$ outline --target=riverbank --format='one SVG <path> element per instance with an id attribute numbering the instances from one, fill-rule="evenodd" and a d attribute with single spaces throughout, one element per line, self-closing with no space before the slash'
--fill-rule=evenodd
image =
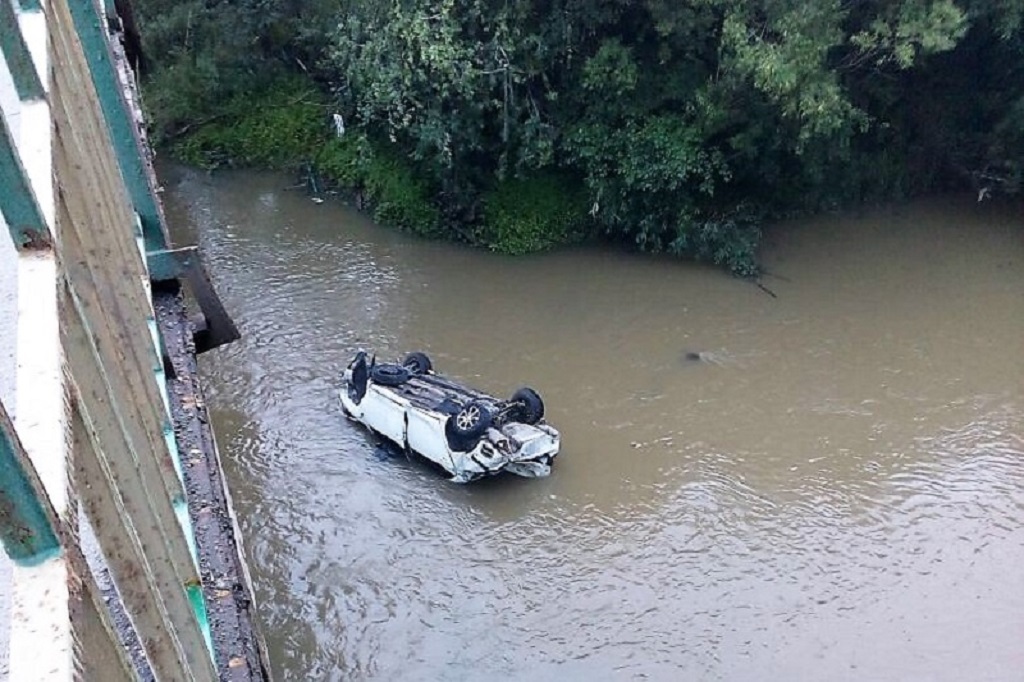
<path id="1" fill-rule="evenodd" d="M 613 241 L 628 250 L 661 253 L 716 264 L 737 275 L 750 278 L 760 275 L 757 253 L 761 237 L 761 222 L 768 217 L 766 208 L 748 200 L 722 201 L 722 207 L 702 213 L 683 212 L 667 223 L 654 213 L 626 220 L 619 210 L 604 205 L 608 197 L 590 187 L 575 171 L 554 164 L 520 174 L 460 181 L 437 178 L 437 170 L 395 141 L 366 127 L 348 127 L 329 96 L 308 78 L 292 75 L 273 79 L 256 90 L 243 90 L 216 106 L 215 113 L 175 126 L 154 108 L 149 115 L 155 122 L 154 141 L 176 161 L 212 172 L 226 168 L 288 171 L 318 199 L 338 194 L 379 224 L 433 239 L 460 242 L 503 254 L 522 255 L 595 240 Z M 636 222 L 639 232 L 628 226 Z"/>
<path id="2" fill-rule="evenodd" d="M 580 182 L 554 169 L 528 177 L 497 181 L 466 211 L 451 210 L 440 188 L 394 144 L 359 128 L 346 128 L 342 117 L 316 87 L 302 79 L 285 79 L 261 92 L 241 94 L 225 104 L 217 115 L 164 136 L 163 147 L 177 161 L 213 172 L 224 168 L 252 168 L 289 171 L 315 197 L 340 196 L 380 224 L 426 237 L 459 241 L 502 253 L 518 255 L 581 241 L 596 234 Z"/>
<path id="3" fill-rule="evenodd" d="M 825 8 L 765 7 L 756 2 L 716 2 L 682 5 L 611 3 L 598 11 L 588 5 L 395 3 L 307 4 L 298 11 L 288 3 L 243 1 L 228 8 L 187 0 L 183 3 L 137 2 L 153 118 L 160 133 L 193 135 L 200 162 L 232 160 L 254 168 L 279 168 L 289 149 L 315 142 L 295 163 L 318 173 L 319 180 L 353 190 L 377 221 L 506 253 L 537 251 L 598 235 L 625 248 L 711 262 L 743 276 L 758 275 L 761 226 L 776 218 L 960 191 L 982 196 L 1020 193 L 1024 154 L 1021 14 L 1001 6 L 962 7 L 950 0 Z M 320 104 L 296 111 L 293 84 Z M 341 122 L 349 129 L 336 141 Z"/>

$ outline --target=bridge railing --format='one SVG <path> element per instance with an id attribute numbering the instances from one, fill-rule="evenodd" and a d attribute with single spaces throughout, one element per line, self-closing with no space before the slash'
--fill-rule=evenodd
<path id="1" fill-rule="evenodd" d="M 153 304 L 150 262 L 165 270 L 156 280 L 195 274 L 195 253 L 170 250 L 149 161 L 130 112 L 101 9 L 90 0 L 23 0 L 19 6 L 0 0 L 0 104 L 0 214 L 16 251 L 16 318 L 15 329 L 0 329 L 0 343 L 15 346 L 14 390 L 0 396 L 0 536 L 14 565 L 9 667 L 10 680 L 130 679 L 151 674 L 161 680 L 211 680 L 220 678 L 259 679 L 264 661 L 225 662 L 213 646 L 194 535 L 184 489 L 184 469 L 176 441 L 161 340 Z M 80 547 L 81 521 L 97 541 L 102 562 L 116 589 L 115 598 L 101 588 Z M 213 315 L 218 343 L 238 336 L 232 325 Z M 133 661 L 128 649 L 132 640 L 142 645 L 144 664 Z M 110 602 L 128 619 L 115 618 Z"/>

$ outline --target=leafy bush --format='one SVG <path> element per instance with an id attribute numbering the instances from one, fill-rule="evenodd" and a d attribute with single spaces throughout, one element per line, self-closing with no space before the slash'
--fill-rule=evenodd
<path id="1" fill-rule="evenodd" d="M 894 0 L 880 3 L 776 3 L 748 0 L 549 3 L 310 0 L 138 0 L 134 2 L 151 71 L 146 93 L 156 142 L 174 143 L 179 157 L 209 167 L 228 163 L 281 167 L 311 160 L 328 178 L 369 198 L 377 217 L 422 234 L 465 235 L 468 226 L 486 246 L 511 253 L 534 251 L 574 238 L 579 212 L 607 236 L 649 251 L 668 251 L 713 260 L 739 272 L 751 272 L 759 221 L 747 206 L 757 205 L 774 214 L 978 184 L 991 191 L 1020 192 L 1024 153 L 1024 34 L 1019 3 L 978 0 Z M 366 136 L 333 140 L 323 104 L 328 102 Z M 585 183 L 587 198 L 578 203 L 574 186 L 546 185 L 542 168 L 558 167 Z M 275 77 L 298 72 L 301 84 Z M 494 187 L 494 177 L 522 177 Z"/>
<path id="2" fill-rule="evenodd" d="M 725 267 L 735 274 L 746 277 L 757 276 L 760 271 L 757 259 L 757 249 L 761 236 L 760 224 L 762 217 L 760 211 L 747 204 L 742 204 L 727 213 L 686 221 L 678 228 L 679 234 L 668 246 L 669 253 L 689 256 Z"/>
<path id="3" fill-rule="evenodd" d="M 586 198 L 581 186 L 565 177 L 551 172 L 543 172 L 526 178 L 507 180 L 501 183 L 484 199 L 484 218 L 481 234 L 483 242 L 493 250 L 509 254 L 522 254 L 540 251 L 581 238 L 588 221 Z"/>
<path id="4" fill-rule="evenodd" d="M 374 143 L 362 132 L 350 132 L 343 137 L 333 139 L 320 150 L 315 159 L 316 168 L 324 177 L 337 186 L 360 194 L 372 207 L 374 218 L 379 222 L 399 227 L 424 236 L 438 236 L 440 231 L 440 212 L 431 200 L 428 185 L 409 163 L 396 154 L 383 143 Z"/>
<path id="5" fill-rule="evenodd" d="M 202 58 L 195 60 L 179 59 L 156 71 L 146 82 L 143 89 L 143 103 L 155 143 L 161 146 L 182 130 L 189 130 L 197 122 L 214 116 L 220 103 L 216 95 L 219 82 L 218 67 L 210 59 Z"/>
<path id="6" fill-rule="evenodd" d="M 207 169 L 223 165 L 258 166 L 277 169 L 293 167 L 313 157 L 319 148 L 327 142 L 330 132 L 323 96 L 313 88 L 303 83 L 288 82 L 261 92 L 239 94 L 226 103 L 216 117 L 173 144 L 173 153 L 182 160 Z"/>
<path id="7" fill-rule="evenodd" d="M 314 159 L 317 171 L 336 186 L 351 190 L 359 190 L 365 185 L 368 167 L 373 162 L 373 148 L 367 137 L 359 133 L 352 133 L 340 138 L 335 137 L 321 147 Z"/>
<path id="8" fill-rule="evenodd" d="M 424 236 L 438 236 L 440 224 L 440 213 L 430 200 L 426 182 L 414 170 L 411 165 L 396 155 L 384 153 L 377 149 L 366 169 L 365 186 L 366 195 L 374 207 L 374 217 L 378 222 L 394 225 Z"/>

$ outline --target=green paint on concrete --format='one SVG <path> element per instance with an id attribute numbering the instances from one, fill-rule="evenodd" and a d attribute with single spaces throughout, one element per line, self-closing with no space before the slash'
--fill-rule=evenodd
<path id="1" fill-rule="evenodd" d="M 17 565 L 34 566 L 60 555 L 61 547 L 44 505 L 48 504 L 41 489 L 37 490 L 29 476 L 25 466 L 31 466 L 4 408 L 0 404 L 0 536 L 7 554 Z"/>
<path id="2" fill-rule="evenodd" d="M 179 279 L 185 276 L 190 267 L 198 262 L 198 247 L 190 246 L 171 250 L 148 251 L 146 255 L 147 265 L 150 279 L 155 282 Z"/>
<path id="3" fill-rule="evenodd" d="M 5 188 L 0 198 L 0 210 L 9 228 L 13 241 L 18 248 L 42 248 L 50 245 L 50 234 L 30 183 L 21 164 L 20 157 L 4 118 L 0 115 L 0 187 Z M 0 5 L 6 4 L 7 0 L 0 0 Z"/>
<path id="4" fill-rule="evenodd" d="M 9 0 L 2 0 L 0 4 L 0 46 L 20 99 L 24 101 L 44 98 L 45 94 L 29 50 L 23 38 L 14 8 Z M 40 9 L 37 4 L 33 9 Z"/>
<path id="5" fill-rule="evenodd" d="M 211 657 L 216 662 L 215 652 L 213 647 L 211 631 L 201 586 L 196 584 L 186 586 L 186 592 L 189 600 L 196 614 L 198 624 L 202 633 Z"/>
<path id="6" fill-rule="evenodd" d="M 213 647 L 211 631 L 204 597 L 200 583 L 187 583 L 185 587 L 188 598 L 212 659 L 216 662 L 216 655 Z M 198 570 L 198 554 L 191 523 L 185 499 L 180 499 L 173 502 L 175 513 L 183 529 L 197 572 Z"/>
<path id="7" fill-rule="evenodd" d="M 136 128 L 125 101 L 108 40 L 105 20 L 101 18 L 96 5 L 90 0 L 69 0 L 69 6 L 76 31 L 81 42 L 126 188 L 134 208 L 141 221 L 147 251 L 167 249 L 168 240 L 158 207 L 154 189 L 151 185 Z"/>

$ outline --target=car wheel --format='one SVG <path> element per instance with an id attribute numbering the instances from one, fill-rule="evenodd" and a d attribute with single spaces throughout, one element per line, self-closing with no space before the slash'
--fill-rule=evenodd
<path id="1" fill-rule="evenodd" d="M 387 386 L 397 386 L 403 384 L 409 380 L 410 374 L 409 370 L 401 365 L 385 363 L 373 366 L 370 370 L 370 376 L 376 383 Z"/>
<path id="2" fill-rule="evenodd" d="M 451 415 L 445 422 L 444 428 L 444 432 L 448 446 L 453 452 L 464 452 L 472 449 L 476 446 L 476 441 L 469 441 L 456 432 L 454 423 L 455 415 Z"/>
<path id="3" fill-rule="evenodd" d="M 544 404 L 538 393 L 529 387 L 524 387 L 515 392 L 511 398 L 511 402 L 519 404 L 514 412 L 514 415 L 517 421 L 531 425 L 538 423 L 544 417 Z"/>
<path id="4" fill-rule="evenodd" d="M 419 352 L 412 352 L 407 355 L 402 363 L 405 368 L 409 369 L 412 374 L 419 375 L 426 374 L 432 370 L 432 363 L 430 359 L 425 353 Z"/>

